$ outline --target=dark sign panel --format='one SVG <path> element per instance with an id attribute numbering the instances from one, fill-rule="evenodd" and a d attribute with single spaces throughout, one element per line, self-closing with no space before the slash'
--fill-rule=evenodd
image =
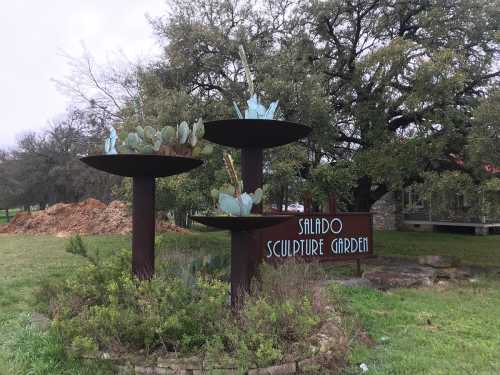
<path id="1" fill-rule="evenodd" d="M 278 225 L 262 230 L 261 243 L 264 259 L 271 262 L 293 258 L 301 258 L 306 260 L 331 261 L 336 261 L 368 258 L 373 256 L 373 244 L 372 213 L 339 213 L 337 214 L 298 214 L 292 219 Z"/>

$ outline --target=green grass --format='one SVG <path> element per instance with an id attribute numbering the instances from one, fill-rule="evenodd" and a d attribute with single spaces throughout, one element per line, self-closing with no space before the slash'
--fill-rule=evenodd
<path id="1" fill-rule="evenodd" d="M 346 374 L 359 374 L 359 363 L 366 363 L 369 368 L 368 374 L 435 374 L 500 374 L 500 335 L 500 280 L 490 280 L 451 286 L 445 289 L 432 288 L 418 289 L 400 289 L 385 293 L 370 289 L 346 289 L 341 292 L 346 303 L 348 316 L 359 319 L 376 345 L 372 348 L 359 344 L 355 346 L 351 356 L 351 368 Z"/>
<path id="2" fill-rule="evenodd" d="M 369 374 L 491 374 L 500 373 L 500 360 L 494 355 L 500 351 L 500 322 L 500 281 L 489 279 L 475 284 L 455 286 L 445 290 L 427 289 L 404 289 L 384 293 L 363 289 L 346 290 L 344 296 L 349 314 L 358 318 L 378 343 L 373 349 L 357 344 L 352 355 L 352 363 L 366 362 L 370 368 Z M 64 278 L 84 263 L 86 259 L 64 252 L 67 239 L 50 236 L 0 235 L 0 370 L 0 374 L 95 374 L 106 373 L 103 369 L 66 358 L 57 337 L 34 330 L 26 322 L 26 314 L 35 310 L 33 292 L 44 278 Z M 473 236 L 439 233 L 377 232 L 375 236 L 375 252 L 380 255 L 415 256 L 422 254 L 456 255 L 467 263 L 485 265 L 500 265 L 500 236 Z M 172 250 L 186 250 L 201 254 L 228 254 L 229 238 L 226 232 L 203 231 L 191 235 L 165 234 L 158 239 L 158 258 Z M 117 249 L 130 246 L 130 236 L 85 236 L 84 241 L 92 253 L 98 249 L 103 256 Z M 348 276 L 350 265 L 333 264 L 328 266 Z M 384 335 L 389 340 L 382 344 L 380 340 Z"/>
<path id="3" fill-rule="evenodd" d="M 33 292 L 43 278 L 61 278 L 71 274 L 75 268 L 84 264 L 85 259 L 65 252 L 65 244 L 68 239 L 51 236 L 34 236 L 0 235 L 0 255 L 2 260 L 0 264 L 0 374 L 101 374 L 106 373 L 102 367 L 98 367 L 94 364 L 86 364 L 66 358 L 62 349 L 62 345 L 55 335 L 37 331 L 27 323 L 26 314 L 33 311 L 35 303 L 33 296 Z M 103 254 L 125 246 L 130 242 L 126 236 L 93 236 L 84 238 L 91 252 L 99 248 Z"/>
<path id="4" fill-rule="evenodd" d="M 374 242 L 375 255 L 394 256 L 415 257 L 419 255 L 449 255 L 457 257 L 461 259 L 463 263 L 485 266 L 500 266 L 500 235 L 479 236 L 458 234 L 427 232 L 405 232 L 388 231 L 384 232 L 376 232 L 374 236 L 375 244 Z"/>

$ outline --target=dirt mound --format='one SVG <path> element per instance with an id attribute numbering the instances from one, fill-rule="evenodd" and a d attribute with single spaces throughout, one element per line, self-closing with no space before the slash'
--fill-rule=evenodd
<path id="1" fill-rule="evenodd" d="M 9 224 L 0 225 L 0 233 L 37 234 L 51 234 L 61 236 L 79 234 L 126 234 L 131 232 L 132 228 L 132 223 L 127 204 L 120 201 L 113 201 L 108 205 L 96 199 L 90 198 L 78 203 L 58 203 L 44 210 L 32 213 L 23 212 L 16 215 Z M 188 231 L 167 222 L 162 222 L 157 224 L 157 231 L 167 231 L 186 232 Z"/>

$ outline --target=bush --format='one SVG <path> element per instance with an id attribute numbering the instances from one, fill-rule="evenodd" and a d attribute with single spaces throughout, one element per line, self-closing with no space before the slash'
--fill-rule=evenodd
<path id="1" fill-rule="evenodd" d="M 75 235 L 70 238 L 69 241 L 66 246 L 66 252 L 86 257 L 87 255 L 87 250 L 85 245 L 80 235 Z"/>
<path id="2" fill-rule="evenodd" d="M 245 302 L 239 314 L 231 316 L 232 321 L 225 325 L 220 337 L 215 337 L 209 342 L 208 349 L 210 355 L 214 357 L 220 356 L 221 348 L 231 357 L 237 360 L 240 370 L 246 370 L 254 366 L 262 367 L 280 363 L 291 358 L 304 357 L 311 355 L 308 339 L 312 334 L 322 319 L 321 312 L 314 310 L 312 305 L 313 291 L 314 284 L 323 279 L 324 275 L 316 264 L 296 261 L 289 261 L 276 268 L 270 265 L 262 264 L 258 278 L 253 281 L 252 294 L 244 296 Z"/>
<path id="3" fill-rule="evenodd" d="M 86 266 L 57 288 L 51 288 L 52 294 L 38 294 L 43 298 L 49 298 L 49 314 L 54 320 L 54 326 L 66 342 L 68 348 L 75 348 L 78 353 L 83 347 L 87 348 L 98 347 L 114 351 L 125 351 L 145 349 L 147 353 L 160 347 L 170 351 L 192 352 L 201 348 L 205 342 L 207 337 L 214 333 L 215 325 L 211 323 L 225 319 L 228 286 L 220 281 L 196 278 L 193 283 L 188 283 L 169 271 L 171 267 L 166 266 L 159 270 L 157 277 L 150 281 L 140 281 L 130 276 L 130 251 L 123 251 L 118 254 Z M 213 318 L 207 320 L 206 316 Z"/>
<path id="4" fill-rule="evenodd" d="M 116 254 L 102 259 L 89 259 L 89 263 L 65 281 L 50 285 L 44 292 L 37 295 L 54 321 L 52 328 L 61 339 L 70 353 L 78 357 L 99 350 L 118 352 L 135 352 L 143 349 L 147 354 L 160 354 L 166 351 L 174 351 L 186 354 L 205 353 L 207 357 L 220 363 L 223 357 L 236 361 L 242 371 L 254 365 L 263 366 L 276 364 L 293 356 L 303 357 L 309 355 L 307 339 L 313 333 L 321 318 L 312 305 L 312 285 L 319 273 L 314 265 L 290 262 L 277 269 L 264 264 L 258 279 L 254 280 L 252 294 L 245 297 L 245 303 L 239 314 L 234 314 L 229 305 L 229 285 L 205 269 L 193 269 L 191 256 L 177 252 L 171 252 L 158 267 L 156 276 L 150 281 L 139 281 L 131 276 L 131 251 L 121 251 Z"/>

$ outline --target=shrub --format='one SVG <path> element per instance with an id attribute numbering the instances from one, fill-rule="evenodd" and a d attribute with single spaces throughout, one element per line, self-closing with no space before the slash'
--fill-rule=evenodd
<path id="1" fill-rule="evenodd" d="M 225 325 L 220 337 L 213 338 L 208 345 L 209 354 L 213 357 L 220 356 L 221 346 L 232 358 L 236 359 L 241 370 L 247 370 L 253 366 L 266 366 L 276 364 L 291 358 L 310 356 L 308 339 L 318 325 L 322 318 L 320 312 L 313 309 L 312 302 L 313 286 L 325 276 L 316 264 L 297 261 L 289 261 L 276 268 L 264 263 L 260 268 L 259 277 L 253 281 L 252 294 L 244 296 L 245 301 L 239 314 L 231 316 L 232 322 Z"/>
<path id="2" fill-rule="evenodd" d="M 160 268 L 156 277 L 150 281 L 139 281 L 130 275 L 130 251 L 122 251 L 117 254 L 85 266 L 57 287 L 52 286 L 49 290 L 38 294 L 39 298 L 45 299 L 49 314 L 54 320 L 54 328 L 63 337 L 69 349 L 78 352 L 83 348 L 100 348 L 117 351 L 145 349 L 147 353 L 159 348 L 172 351 L 193 352 L 205 345 L 206 337 L 212 335 L 220 321 L 225 319 L 228 288 L 226 283 L 197 276 L 190 284 L 171 272 L 172 268 L 168 264 Z"/>
<path id="3" fill-rule="evenodd" d="M 75 235 L 70 238 L 69 241 L 66 246 L 66 252 L 86 257 L 87 255 L 87 250 L 85 245 L 80 235 Z"/>
<path id="4" fill-rule="evenodd" d="M 131 252 L 123 250 L 111 256 L 97 260 L 88 258 L 90 262 L 65 281 L 50 285 L 48 289 L 38 295 L 53 320 L 52 329 L 62 340 L 68 351 L 74 355 L 80 356 L 100 349 L 115 352 L 135 352 L 143 349 L 147 354 L 174 351 L 186 354 L 203 353 L 220 363 L 222 358 L 236 360 L 242 372 L 254 365 L 263 366 L 275 364 L 292 357 L 303 357 L 308 355 L 309 345 L 307 339 L 321 320 L 319 313 L 312 308 L 312 285 L 320 277 L 315 265 L 290 262 L 277 269 L 263 264 L 259 277 L 254 281 L 251 295 L 245 296 L 245 302 L 239 314 L 234 314 L 229 305 L 228 284 L 204 269 L 193 270 L 191 257 L 175 251 L 158 265 L 156 276 L 150 281 L 140 281 L 131 276 Z"/>

